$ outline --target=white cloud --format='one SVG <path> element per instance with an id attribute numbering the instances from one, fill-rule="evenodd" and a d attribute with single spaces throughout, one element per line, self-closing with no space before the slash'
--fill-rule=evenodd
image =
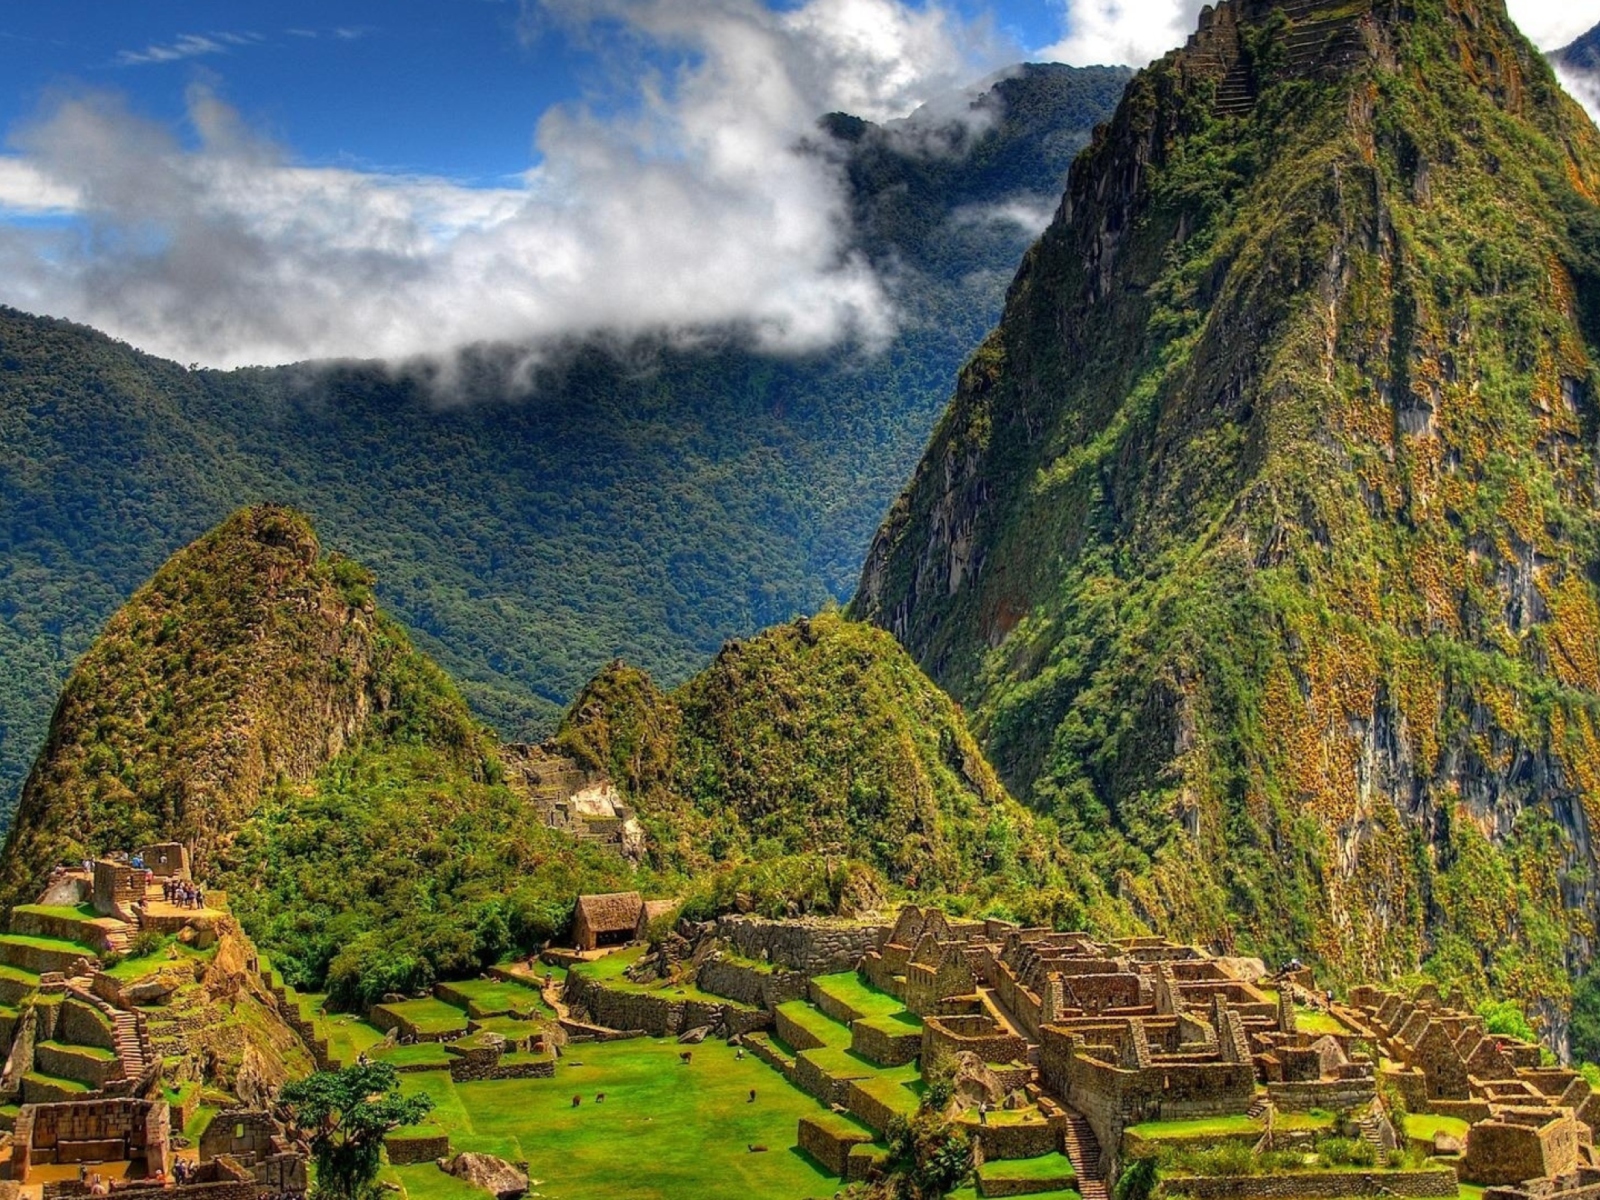
<path id="1" fill-rule="evenodd" d="M 0 161 L 0 196 L 72 201 L 78 228 L 0 226 L 0 302 L 87 322 L 158 354 L 222 366 L 333 356 L 404 357 L 483 340 L 528 340 L 605 329 L 622 334 L 732 323 L 770 348 L 810 348 L 850 335 L 880 336 L 892 318 L 870 267 L 843 250 L 844 199 L 832 165 L 799 146 L 821 112 L 840 108 L 881 120 L 998 65 L 986 36 L 934 7 L 910 7 L 897 0 L 813 0 L 776 12 L 760 0 L 550 0 L 554 18 L 583 27 L 606 21 L 608 76 L 632 82 L 604 116 L 578 105 L 549 109 L 536 125 L 540 163 L 512 186 L 483 191 L 440 180 L 296 165 L 289 153 L 246 128 L 229 107 L 202 88 L 190 93 L 194 147 L 103 94 L 72 97 L 12 136 L 18 155 Z"/>
<path id="2" fill-rule="evenodd" d="M 173 42 L 165 44 L 150 44 L 142 50 L 123 50 L 115 58 L 121 65 L 140 65 L 166 63 L 209 55 L 226 53 L 228 48 L 254 44 L 262 40 L 258 34 L 223 31 L 206 34 L 180 34 Z"/>
<path id="3" fill-rule="evenodd" d="M 78 210 L 82 204 L 82 196 L 75 188 L 54 181 L 32 164 L 22 159 L 0 156 L 0 212 L 25 216 L 68 215 Z"/>
<path id="4" fill-rule="evenodd" d="M 1507 11 L 1526 36 L 1542 50 L 1552 51 L 1568 44 L 1600 22 L 1600 5 L 1568 2 L 1570 0 L 1506 0 Z"/>
<path id="5" fill-rule="evenodd" d="M 1059 41 L 1039 52 L 1038 57 L 1078 66 L 1099 65 L 1126 65 L 1141 67 L 1181 45 L 1196 27 L 1203 0 L 1071 0 L 1065 6 L 1065 34 Z"/>
<path id="6" fill-rule="evenodd" d="M 1037 57 L 1076 65 L 1119 64 L 1140 67 L 1182 45 L 1195 27 L 1204 0 L 1066 0 L 1060 5 L 1063 16 L 1063 37 L 1037 53 Z M 1544 51 L 1565 45 L 1600 22 L 1600 7 L 1545 0 L 1507 0 L 1508 10 L 1528 37 Z"/>

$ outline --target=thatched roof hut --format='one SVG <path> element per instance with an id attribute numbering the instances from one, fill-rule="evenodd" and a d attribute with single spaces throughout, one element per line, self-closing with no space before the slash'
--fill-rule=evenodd
<path id="1" fill-rule="evenodd" d="M 572 933 L 574 946 L 580 950 L 592 950 L 603 946 L 622 944 L 633 939 L 644 904 L 638 892 L 581 895 L 577 901 Z"/>

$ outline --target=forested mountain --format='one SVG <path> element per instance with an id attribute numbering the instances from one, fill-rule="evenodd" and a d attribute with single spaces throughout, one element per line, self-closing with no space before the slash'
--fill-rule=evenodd
<path id="1" fill-rule="evenodd" d="M 1207 942 L 1241 937 L 1266 952 L 1310 952 L 1349 978 L 1430 967 L 1481 996 L 1491 986 L 1539 1006 L 1559 1038 L 1572 975 L 1586 969 L 1600 912 L 1600 862 L 1591 832 L 1600 813 L 1600 514 L 1596 496 L 1600 314 L 1600 136 L 1496 0 L 1373 0 L 1330 6 L 1303 0 L 1248 0 L 1207 14 L 1192 41 L 1136 77 L 1109 128 L 1076 164 L 1058 218 L 1022 263 L 999 328 L 967 366 L 923 460 L 877 536 L 854 609 L 893 632 L 967 710 L 991 760 L 1017 796 L 1062 823 L 1071 841 L 1152 925 Z"/>
<path id="2" fill-rule="evenodd" d="M 626 347 L 599 342 L 539 348 L 539 368 L 512 385 L 527 347 L 481 347 L 465 355 L 447 399 L 430 368 L 351 363 L 222 372 L 184 370 L 80 327 L 0 309 L 0 659 L 0 808 L 8 806 L 43 737 L 51 703 L 68 669 L 119 603 L 171 553 L 244 503 L 285 501 L 311 514 L 324 536 L 377 569 L 381 600 L 457 678 L 475 711 L 511 738 L 551 729 L 563 705 L 603 663 L 622 654 L 673 684 L 701 666 L 725 640 L 847 596 L 875 522 L 924 443 L 955 369 L 992 323 L 1007 281 L 1033 233 L 1002 212 L 1054 201 L 1073 155 L 1114 106 L 1127 72 L 1034 65 L 882 130 L 837 114 L 821 123 L 812 150 L 839 159 L 855 190 L 856 241 L 891 279 L 902 330 L 882 353 L 855 348 L 807 359 L 758 356 L 728 330 Z"/>
<path id="3" fill-rule="evenodd" d="M 886 633 L 827 613 L 728 644 L 712 664 L 670 694 L 636 669 L 612 663 L 587 685 L 540 760 L 578 778 L 611 778 L 636 806 L 649 834 L 644 864 L 550 828 L 535 794 L 511 781 L 506 751 L 470 714 L 457 689 L 374 601 L 374 577 L 355 561 L 325 550 L 302 514 L 269 504 L 238 512 L 171 558 L 121 607 L 69 678 L 0 858 L 0 906 L 34 897 L 53 865 L 155 840 L 181 839 L 194 848 L 201 877 L 226 890 L 244 927 L 290 980 L 354 1004 L 480 970 L 565 930 L 578 892 L 638 887 L 677 896 L 703 916 L 741 901 L 768 911 L 837 911 L 883 904 L 893 889 L 1068 923 L 1127 924 L 1125 909 L 1100 897 L 1064 848 L 1003 790 L 955 708 Z"/>

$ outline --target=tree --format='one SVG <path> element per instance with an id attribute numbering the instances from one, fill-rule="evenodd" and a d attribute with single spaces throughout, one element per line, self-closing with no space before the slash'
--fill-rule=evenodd
<path id="1" fill-rule="evenodd" d="M 284 1086 L 278 1099 L 291 1123 L 308 1138 L 316 1167 L 316 1193 L 334 1200 L 356 1200 L 367 1193 L 378 1169 L 383 1135 L 398 1127 L 418 1123 L 434 1106 L 428 1095 L 401 1096 L 395 1067 L 386 1063 L 361 1063 L 334 1071 L 320 1071 L 303 1080 Z"/>
<path id="2" fill-rule="evenodd" d="M 1159 1180 L 1156 1158 L 1145 1157 L 1131 1159 L 1124 1168 L 1115 1185 L 1114 1200 L 1149 1200 Z"/>
<path id="3" fill-rule="evenodd" d="M 1580 980 L 1574 988 L 1570 1021 L 1570 1047 L 1573 1060 L 1594 1063 L 1600 1062 L 1600 972 L 1592 971 Z"/>

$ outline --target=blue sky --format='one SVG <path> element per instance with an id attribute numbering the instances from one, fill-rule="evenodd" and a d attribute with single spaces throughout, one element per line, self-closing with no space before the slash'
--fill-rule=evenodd
<path id="1" fill-rule="evenodd" d="M 127 95 L 134 110 L 183 127 L 187 86 L 207 82 L 239 109 L 246 120 L 288 145 L 307 163 L 446 175 L 464 181 L 491 183 L 527 168 L 534 157 L 533 134 L 538 115 L 554 103 L 586 97 L 603 104 L 608 84 L 604 63 L 560 25 L 511 0 L 283 0 L 266 5 L 216 0 L 162 0 L 107 4 L 104 0 L 53 0 L 7 6 L 0 19 L 0 130 L 31 117 L 61 89 L 112 89 Z M 951 7 L 970 16 L 986 15 L 1021 54 L 1050 44 L 1061 35 L 1062 13 L 1048 4 L 1020 0 L 988 4 L 975 0 Z"/>
<path id="2" fill-rule="evenodd" d="M 883 121 L 1025 58 L 1140 65 L 1183 41 L 1202 0 L 276 0 L 272 4 L 214 0 L 19 0 L 0 9 L 0 303 L 85 322 L 168 358 L 222 367 L 323 357 L 443 354 L 467 342 L 741 324 L 771 350 L 803 350 L 887 333 L 896 318 L 882 282 L 840 244 L 844 199 L 836 166 L 795 150 L 819 114 L 836 108 Z M 1562 44 L 1600 18 L 1600 1 L 1509 0 L 1512 13 L 1544 48 Z"/>

